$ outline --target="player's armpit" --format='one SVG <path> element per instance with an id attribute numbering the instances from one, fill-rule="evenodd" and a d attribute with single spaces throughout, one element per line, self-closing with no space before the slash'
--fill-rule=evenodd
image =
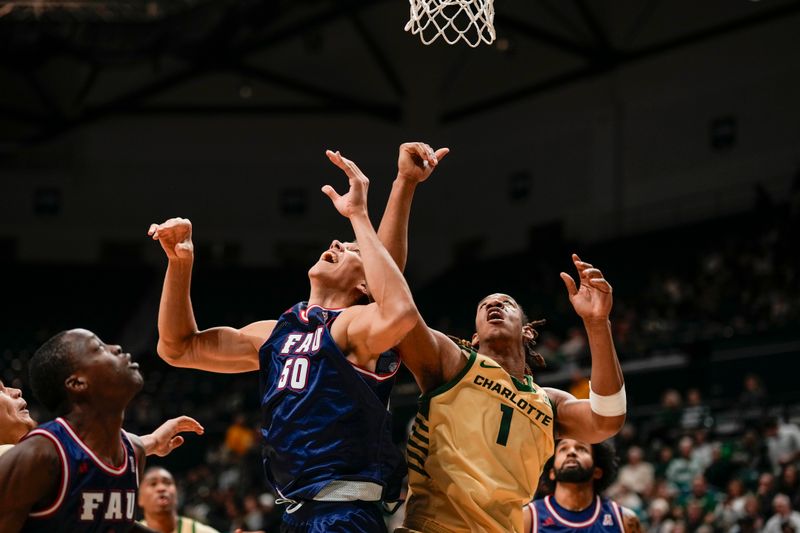
<path id="1" fill-rule="evenodd" d="M 217 327 L 197 332 L 192 337 L 188 348 L 186 352 L 176 357 L 166 357 L 162 354 L 163 358 L 175 367 L 191 368 L 220 373 L 237 373 L 257 370 L 259 366 L 258 352 L 260 347 L 270 335 L 277 321 L 270 320 L 253 323 L 240 329 L 225 327 Z"/>
<path id="2" fill-rule="evenodd" d="M 552 388 L 544 388 L 553 404 L 556 415 L 556 422 L 557 438 L 570 438 L 594 444 L 601 442 L 615 435 L 625 422 L 625 415 L 610 417 L 601 416 L 591 410 L 591 406 L 589 400 L 576 399 L 573 395 L 561 390 Z"/>
<path id="3" fill-rule="evenodd" d="M 55 446 L 46 436 L 32 435 L 18 444 L 0 458 L 0 522 L 0 531 L 18 531 L 33 508 L 38 504 L 48 505 L 56 501 L 62 477 L 61 461 Z"/>
<path id="4" fill-rule="evenodd" d="M 147 450 L 142 438 L 137 435 L 127 432 L 126 433 L 130 440 L 133 447 L 137 463 L 137 467 L 139 479 L 143 478 L 145 469 Z"/>
<path id="5" fill-rule="evenodd" d="M 623 524 L 625 533 L 641 533 L 642 529 L 640 521 L 636 514 L 631 510 L 625 507 L 621 507 L 623 514 Z"/>

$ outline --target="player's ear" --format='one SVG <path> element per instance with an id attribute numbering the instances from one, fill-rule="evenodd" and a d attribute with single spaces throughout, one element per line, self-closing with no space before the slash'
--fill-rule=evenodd
<path id="1" fill-rule="evenodd" d="M 603 475 L 603 471 L 600 467 L 596 467 L 594 468 L 593 479 L 600 479 Z"/>
<path id="2" fill-rule="evenodd" d="M 550 481 L 555 481 L 555 473 L 554 468 L 550 468 L 548 472 L 548 477 Z"/>
<path id="3" fill-rule="evenodd" d="M 82 376 L 78 374 L 72 374 L 68 377 L 67 377 L 64 383 L 65 387 L 68 391 L 73 393 L 77 393 L 85 391 L 88 385 L 86 379 Z"/>
<path id="4" fill-rule="evenodd" d="M 533 340 L 535 337 L 533 330 L 532 324 L 531 323 L 527 323 L 522 326 L 522 334 L 525 341 Z"/>
<path id="5" fill-rule="evenodd" d="M 471 343 L 474 349 L 479 349 L 479 338 L 477 332 L 473 334 L 471 341 Z"/>
<path id="6" fill-rule="evenodd" d="M 358 284 L 356 288 L 362 295 L 367 297 L 368 299 L 370 296 L 369 291 L 366 282 L 366 280 L 364 280 Z"/>

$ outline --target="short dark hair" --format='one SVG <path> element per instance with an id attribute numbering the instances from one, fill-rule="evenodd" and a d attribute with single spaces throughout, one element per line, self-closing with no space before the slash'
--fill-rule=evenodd
<path id="1" fill-rule="evenodd" d="M 616 478 L 619 464 L 615 449 L 611 443 L 607 441 L 591 445 L 594 467 L 601 469 L 603 473 L 601 477 L 593 480 L 593 487 L 595 494 L 600 494 L 611 485 Z M 548 459 L 543 470 L 543 475 L 549 480 L 549 473 L 554 467 L 555 454 Z M 554 450 L 557 448 L 559 440 L 555 442 Z"/>
<path id="2" fill-rule="evenodd" d="M 29 378 L 31 387 L 35 396 L 48 410 L 57 415 L 65 414 L 69 407 L 69 400 L 64 382 L 74 370 L 74 362 L 71 357 L 71 344 L 67 336 L 68 331 L 62 331 L 49 339 L 35 352 L 29 362 Z"/>

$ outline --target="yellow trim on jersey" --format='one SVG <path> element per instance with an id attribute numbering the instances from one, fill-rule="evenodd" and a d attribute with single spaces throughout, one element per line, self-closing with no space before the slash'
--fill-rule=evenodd
<path id="1" fill-rule="evenodd" d="M 491 358 L 469 349 L 465 367 L 449 382 L 420 397 L 420 405 L 408 441 L 409 493 L 404 527 L 424 533 L 522 531 L 522 508 L 534 495 L 544 463 L 553 453 L 554 412 L 546 392 L 534 384 L 530 375 L 522 381 L 516 379 Z"/>

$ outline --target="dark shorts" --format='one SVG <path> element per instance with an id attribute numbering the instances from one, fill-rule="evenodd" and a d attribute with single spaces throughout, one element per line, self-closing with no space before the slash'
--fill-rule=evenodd
<path id="1" fill-rule="evenodd" d="M 387 533 L 387 528 L 384 521 L 382 509 L 379 502 L 322 502 L 310 501 L 304 503 L 298 510 L 292 513 L 284 513 L 280 530 L 281 533 Z"/>

